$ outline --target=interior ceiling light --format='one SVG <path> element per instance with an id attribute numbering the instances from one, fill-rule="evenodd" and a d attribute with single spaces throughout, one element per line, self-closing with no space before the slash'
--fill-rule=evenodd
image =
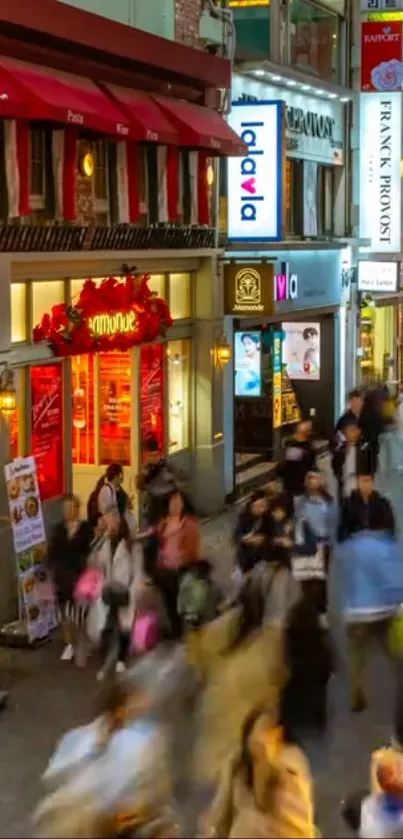
<path id="1" fill-rule="evenodd" d="M 333 99 L 337 98 L 337 94 L 333 93 L 328 93 L 328 97 L 329 99 Z"/>
<path id="2" fill-rule="evenodd" d="M 323 95 L 324 95 L 325 91 L 322 89 L 317 89 L 316 88 L 315 93 L 320 96 Z"/>
<path id="3" fill-rule="evenodd" d="M 282 80 L 282 77 L 280 75 L 272 74 L 271 76 L 272 80 L 277 82 Z"/>
<path id="4" fill-rule="evenodd" d="M 349 98 L 350 97 L 341 97 L 340 100 L 342 103 L 346 103 L 350 101 Z"/>
<path id="5" fill-rule="evenodd" d="M 293 80 L 287 80 L 286 83 L 288 86 L 293 87 L 297 85 L 297 82 Z"/>
<path id="6" fill-rule="evenodd" d="M 265 75 L 265 71 L 262 69 L 257 69 L 259 70 L 255 70 L 255 75 L 258 76 L 263 76 Z"/>
<path id="7" fill-rule="evenodd" d="M 301 85 L 301 90 L 306 91 L 311 90 L 312 88 L 312 86 L 308 84 L 305 84 Z"/>

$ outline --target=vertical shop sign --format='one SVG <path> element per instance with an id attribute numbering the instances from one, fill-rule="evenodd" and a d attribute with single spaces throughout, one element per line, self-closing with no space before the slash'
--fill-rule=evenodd
<path id="1" fill-rule="evenodd" d="M 145 443 L 151 439 L 157 444 L 160 456 L 164 456 L 165 446 L 164 421 L 164 371 L 163 367 L 164 355 L 164 349 L 162 344 L 141 346 L 140 367 L 140 385 L 141 445 L 143 462 L 147 460 L 148 453 Z"/>
<path id="2" fill-rule="evenodd" d="M 273 429 L 277 429 L 281 427 L 282 423 L 282 366 L 281 343 L 281 333 L 275 331 L 273 339 Z"/>
<path id="3" fill-rule="evenodd" d="M 64 491 L 64 462 L 63 439 L 63 374 L 61 364 L 35 366 L 31 368 L 31 418 L 32 428 L 31 445 L 32 453 L 36 460 L 39 487 L 42 501 L 62 495 Z"/>
<path id="4" fill-rule="evenodd" d="M 318 219 L 317 215 L 318 203 L 318 164 L 314 161 L 303 161 L 303 235 L 316 237 L 318 234 Z"/>
<path id="5" fill-rule="evenodd" d="M 372 251 L 386 253 L 399 253 L 401 249 L 401 138 L 402 106 L 400 93 L 361 93 L 360 98 L 360 238 L 369 240 Z"/>
<path id="6" fill-rule="evenodd" d="M 402 25 L 401 21 L 377 22 L 363 21 L 361 28 L 361 90 L 366 92 L 373 91 L 384 92 L 400 91 L 402 87 L 403 76 L 402 53 Z"/>
<path id="7" fill-rule="evenodd" d="M 131 413 L 131 357 L 129 352 L 99 353 L 100 411 L 100 462 L 107 464 L 115 462 L 127 467 L 130 463 Z"/>

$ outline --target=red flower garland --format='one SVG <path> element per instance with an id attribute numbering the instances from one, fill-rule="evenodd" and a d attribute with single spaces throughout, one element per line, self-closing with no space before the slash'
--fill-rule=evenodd
<path id="1" fill-rule="evenodd" d="M 151 342 L 164 335 L 166 330 L 173 323 L 167 303 L 150 290 L 148 284 L 151 275 L 136 275 L 128 273 L 122 283 L 114 277 L 105 278 L 99 286 L 91 279 L 86 279 L 78 300 L 74 305 L 61 304 L 53 307 L 50 314 L 45 314 L 40 324 L 33 329 L 33 339 L 35 343 L 47 341 L 55 356 L 66 356 L 115 350 L 124 351 L 145 343 Z M 90 318 L 104 314 L 113 314 L 117 312 L 136 314 L 133 332 L 117 332 L 112 335 L 95 335 L 90 328 Z"/>

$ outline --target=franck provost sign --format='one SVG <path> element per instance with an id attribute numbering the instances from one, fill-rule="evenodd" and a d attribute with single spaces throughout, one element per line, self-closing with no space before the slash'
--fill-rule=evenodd
<path id="1" fill-rule="evenodd" d="M 401 128 L 402 116 L 401 93 L 362 93 L 360 97 L 360 239 L 370 239 L 371 243 L 370 247 L 373 252 L 398 253 L 401 249 L 401 175 L 400 171 L 401 149 Z"/>
<path id="2" fill-rule="evenodd" d="M 244 158 L 234 157 L 228 159 L 228 237 L 236 241 L 276 241 L 282 239 L 283 147 L 282 113 L 283 107 L 281 102 L 263 101 L 254 103 L 244 102 L 234 102 L 229 119 L 230 125 L 248 146 L 248 153 Z"/>

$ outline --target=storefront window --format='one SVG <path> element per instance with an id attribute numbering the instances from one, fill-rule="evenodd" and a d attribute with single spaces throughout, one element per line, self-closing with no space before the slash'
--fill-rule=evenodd
<path id="1" fill-rule="evenodd" d="M 269 0 L 264 5 L 260 4 L 244 3 L 240 0 L 230 4 L 233 8 L 234 21 L 236 30 L 236 58 L 239 60 L 257 60 L 268 59 L 270 55 L 270 11 Z"/>
<path id="2" fill-rule="evenodd" d="M 177 320 L 191 317 L 191 281 L 190 274 L 186 273 L 169 274 L 169 306 L 172 319 Z"/>
<path id="3" fill-rule="evenodd" d="M 59 281 L 44 281 L 32 283 L 32 328 L 40 323 L 44 314 L 50 312 L 53 306 L 63 303 L 65 299 L 65 289 L 64 280 Z"/>
<path id="4" fill-rule="evenodd" d="M 130 465 L 131 417 L 131 355 L 127 352 L 99 353 L 100 424 L 100 463 L 105 464 L 117 462 L 124 466 Z"/>
<path id="5" fill-rule="evenodd" d="M 338 16 L 305 0 L 295 0 L 291 3 L 290 12 L 291 44 L 291 64 L 324 80 L 335 82 L 340 81 L 339 52 L 339 20 Z"/>
<path id="6" fill-rule="evenodd" d="M 8 420 L 10 448 L 10 460 L 24 455 L 25 449 L 26 408 L 25 397 L 26 392 L 25 387 L 25 370 L 22 369 L 13 371 L 14 377 L 14 386 L 16 390 L 16 409 L 13 411 Z"/>
<path id="7" fill-rule="evenodd" d="M 166 295 L 166 279 L 164 274 L 152 274 L 150 277 L 149 284 L 148 284 L 151 291 L 161 298 L 165 299 Z"/>
<path id="8" fill-rule="evenodd" d="M 91 465 L 95 463 L 95 441 L 94 408 L 95 357 L 90 355 L 72 357 L 72 447 L 73 463 Z"/>
<path id="9" fill-rule="evenodd" d="M 11 286 L 11 340 L 13 344 L 27 340 L 27 287 L 26 283 L 13 283 Z"/>
<path id="10" fill-rule="evenodd" d="M 50 364 L 32 367 L 30 371 L 31 381 L 31 452 L 36 459 L 39 483 L 42 501 L 63 495 L 64 489 L 63 408 L 63 372 L 61 364 Z"/>
<path id="11" fill-rule="evenodd" d="M 149 455 L 148 443 L 152 440 L 156 451 L 162 456 L 165 452 L 164 403 L 164 346 L 160 344 L 141 346 L 140 363 L 140 418 L 142 461 L 146 462 Z"/>
<path id="12" fill-rule="evenodd" d="M 191 343 L 187 339 L 168 342 L 168 391 L 169 413 L 168 419 L 169 441 L 169 454 L 173 454 L 189 447 L 190 443 L 190 361 Z"/>
<path id="13" fill-rule="evenodd" d="M 361 339 L 360 343 L 361 353 L 360 359 L 361 375 L 361 381 L 371 383 L 376 378 L 386 381 L 394 377 L 396 347 L 395 310 L 393 306 L 376 307 L 370 306 L 361 309 Z"/>
<path id="14" fill-rule="evenodd" d="M 78 299 L 84 284 L 86 280 L 84 279 L 79 279 L 75 280 L 70 280 L 70 300 L 74 305 Z M 91 278 L 96 285 L 100 285 L 103 279 L 104 278 Z"/>

